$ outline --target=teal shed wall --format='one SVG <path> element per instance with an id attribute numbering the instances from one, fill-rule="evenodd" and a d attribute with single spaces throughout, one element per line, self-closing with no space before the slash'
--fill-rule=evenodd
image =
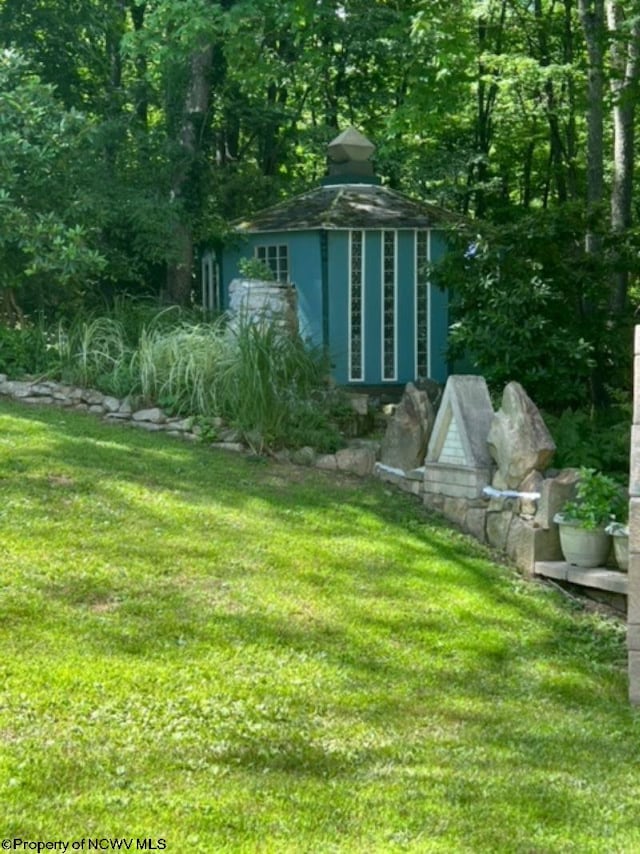
<path id="1" fill-rule="evenodd" d="M 382 366 L 382 230 L 365 231 L 363 255 L 365 267 L 364 282 L 364 379 L 350 384 L 349 369 L 349 231 L 336 231 L 328 233 L 328 303 L 329 343 L 335 380 L 340 384 L 366 385 L 403 384 L 416 379 L 416 366 L 415 278 L 416 274 L 415 230 L 407 229 L 397 231 L 397 323 L 396 327 L 397 371 L 395 381 L 384 380 Z M 447 377 L 446 347 L 448 323 L 448 296 L 433 283 L 430 286 L 430 313 L 428 334 L 430 351 L 431 378 L 443 383 Z M 430 237 L 431 261 L 438 261 L 446 250 L 445 235 L 433 230 Z"/>
<path id="2" fill-rule="evenodd" d="M 238 266 L 240 259 L 254 256 L 255 246 L 285 244 L 289 247 L 289 275 L 297 290 L 300 331 L 312 344 L 328 346 L 336 382 L 341 385 L 363 386 L 405 384 L 416 379 L 416 360 L 415 281 L 416 277 L 415 232 L 412 228 L 397 230 L 397 323 L 396 327 L 397 371 L 394 381 L 382 379 L 382 249 L 383 231 L 365 230 L 363 253 L 365 272 L 363 288 L 364 302 L 364 380 L 351 383 L 349 376 L 349 252 L 350 231 L 346 230 L 252 233 L 224 249 L 221 262 L 222 307 L 227 308 L 229 283 L 239 275 Z M 443 383 L 447 377 L 446 347 L 448 324 L 448 295 L 432 283 L 430 287 L 430 313 L 428 335 L 430 352 L 431 378 Z M 429 243 L 431 262 L 437 262 L 446 251 L 446 237 L 441 231 L 431 230 Z M 327 253 L 323 259 L 323 243 Z"/>
<path id="3" fill-rule="evenodd" d="M 287 244 L 289 254 L 289 278 L 296 288 L 297 294 L 300 334 L 315 345 L 322 346 L 323 342 L 322 327 L 323 306 L 322 295 L 322 273 L 320 233 L 316 231 L 249 234 L 235 245 L 229 246 L 224 250 L 222 258 L 223 308 L 227 308 L 229 283 L 240 275 L 238 265 L 241 259 L 253 257 L 255 248 L 264 245 Z"/>

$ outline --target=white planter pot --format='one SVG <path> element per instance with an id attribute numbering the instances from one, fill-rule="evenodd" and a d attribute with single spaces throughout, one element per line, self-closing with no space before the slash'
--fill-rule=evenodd
<path id="1" fill-rule="evenodd" d="M 611 549 L 611 536 L 602 528 L 588 530 L 581 527 L 578 522 L 564 521 L 561 516 L 554 519 L 559 524 L 560 543 L 563 554 L 567 562 L 583 568 L 592 568 L 605 565 Z"/>
<path id="2" fill-rule="evenodd" d="M 624 572 L 628 572 L 629 562 L 629 538 L 627 534 L 619 533 L 613 535 L 614 555 L 619 569 Z"/>

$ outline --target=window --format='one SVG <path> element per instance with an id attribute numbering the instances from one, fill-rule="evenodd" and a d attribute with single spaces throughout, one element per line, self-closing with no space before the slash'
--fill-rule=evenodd
<path id="1" fill-rule="evenodd" d="M 415 309 L 416 327 L 415 331 L 416 351 L 416 378 L 428 378 L 430 374 L 429 335 L 430 307 L 430 284 L 428 274 L 428 266 L 430 258 L 430 231 L 416 231 L 415 236 Z"/>
<path id="2" fill-rule="evenodd" d="M 264 245 L 255 247 L 255 257 L 264 263 L 271 269 L 276 281 L 286 284 L 289 280 L 288 245 Z"/>
<path id="3" fill-rule="evenodd" d="M 362 231 L 351 231 L 350 236 L 349 257 L 349 381 L 360 381 L 364 379 L 364 257 L 363 251 L 364 241 L 364 235 Z"/>
<path id="4" fill-rule="evenodd" d="M 397 344 L 396 316 L 397 312 L 397 287 L 396 252 L 397 235 L 396 231 L 383 231 L 382 236 L 382 380 L 396 380 Z"/>

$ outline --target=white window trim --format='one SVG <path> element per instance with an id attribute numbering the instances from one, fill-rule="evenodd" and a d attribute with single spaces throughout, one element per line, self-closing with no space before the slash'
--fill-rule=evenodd
<path id="1" fill-rule="evenodd" d="M 285 284 L 291 279 L 290 270 L 290 256 L 288 243 L 259 243 L 254 246 L 254 258 L 257 260 L 262 260 L 266 265 L 270 267 L 268 260 L 268 249 L 272 248 L 276 248 L 276 262 L 275 281 L 281 284 Z M 280 266 L 281 252 L 284 248 L 286 254 L 287 274 L 284 280 L 280 277 L 281 271 Z M 265 250 L 266 259 L 260 259 L 259 257 L 259 250 Z"/>
<path id="2" fill-rule="evenodd" d="M 381 231 L 381 346 L 381 376 L 383 382 L 392 382 L 397 381 L 398 359 L 398 231 L 387 229 Z M 384 307 L 385 285 L 385 244 L 386 234 L 393 234 L 394 260 L 393 280 L 394 298 L 394 321 L 393 325 L 394 333 L 393 375 L 388 377 L 385 373 L 385 314 Z"/>
<path id="3" fill-rule="evenodd" d="M 418 292 L 419 280 L 418 257 L 418 236 L 423 230 L 415 230 L 414 237 L 414 268 L 415 272 L 414 293 L 415 342 L 415 359 L 414 366 L 416 379 L 419 375 L 418 356 L 418 342 L 419 338 L 418 319 Z M 427 300 L 427 314 L 426 318 L 427 334 L 427 377 L 431 377 L 431 302 L 432 293 L 430 275 L 426 277 Z M 431 264 L 431 237 L 432 233 L 431 229 L 426 229 L 426 256 L 427 264 Z"/>
<path id="4" fill-rule="evenodd" d="M 364 361 L 365 349 L 365 287 L 366 259 L 365 252 L 366 240 L 365 231 L 361 229 L 349 230 L 348 261 L 348 365 L 349 382 L 364 382 L 365 376 L 365 365 Z M 353 234 L 357 231 L 361 236 L 361 260 L 360 283 L 361 316 L 360 343 L 360 376 L 354 377 L 352 373 L 352 357 L 353 353 L 352 344 L 352 249 Z"/>

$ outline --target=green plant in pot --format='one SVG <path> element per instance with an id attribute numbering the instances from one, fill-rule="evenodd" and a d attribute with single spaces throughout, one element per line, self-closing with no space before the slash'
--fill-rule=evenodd
<path id="1" fill-rule="evenodd" d="M 576 489 L 575 500 L 568 501 L 554 519 L 559 526 L 561 548 L 565 558 L 569 563 L 586 568 L 605 565 L 611 549 L 611 537 L 606 527 L 615 520 L 624 518 L 626 503 L 624 494 L 619 484 L 612 478 L 591 468 L 582 467 Z"/>

